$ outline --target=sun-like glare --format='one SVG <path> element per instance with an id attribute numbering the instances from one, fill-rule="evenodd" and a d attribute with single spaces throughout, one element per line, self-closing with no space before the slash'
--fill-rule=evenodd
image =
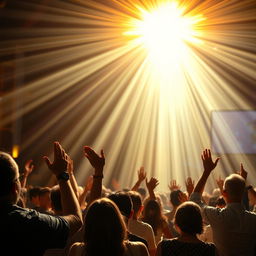
<path id="1" fill-rule="evenodd" d="M 48 185 L 55 184 L 55 180 L 46 169 L 42 154 L 51 155 L 53 141 L 58 140 L 74 161 L 77 180 L 79 184 L 84 186 L 86 178 L 92 173 L 91 165 L 84 157 L 82 150 L 84 145 L 89 145 L 99 152 L 104 149 L 106 160 L 104 175 L 104 186 L 111 187 L 114 179 L 118 180 L 121 189 L 125 187 L 131 188 L 137 180 L 136 170 L 143 165 L 149 177 L 156 177 L 160 183 L 156 190 L 166 192 L 170 179 L 176 179 L 181 188 L 185 189 L 185 178 L 189 176 L 195 180 L 202 174 L 201 150 L 207 147 L 211 148 L 211 131 L 217 131 L 216 136 L 222 135 L 226 137 L 217 141 L 219 146 L 223 148 L 231 139 L 227 140 L 223 122 L 214 130 L 211 116 L 214 111 L 225 110 L 255 110 L 256 58 L 256 35 L 255 22 L 256 0 L 237 1 L 189 0 L 156 0 L 144 1 L 140 0 L 50 1 L 7 1 L 6 7 L 1 9 L 0 44 L 0 145 L 2 150 L 7 146 L 8 151 L 19 155 L 16 160 L 20 163 L 32 158 L 37 170 L 30 177 L 30 185 Z M 253 155 L 241 154 L 222 155 L 219 167 L 213 174 L 206 188 L 208 192 L 216 186 L 215 179 L 220 175 L 224 177 L 242 162 L 250 172 L 249 183 L 256 180 L 255 162 Z M 232 149 L 238 145 L 231 143 Z"/>
<path id="2" fill-rule="evenodd" d="M 197 44 L 202 42 L 199 38 L 200 32 L 197 28 L 198 23 L 205 19 L 200 15 L 190 16 L 184 14 L 185 10 L 185 7 L 179 7 L 177 2 L 170 2 L 164 3 L 152 10 L 146 10 L 139 7 L 138 8 L 141 14 L 141 19 L 133 19 L 131 22 L 133 28 L 125 33 L 127 35 L 132 35 L 137 36 L 136 43 L 145 46 L 151 61 L 163 74 L 169 73 L 171 68 L 175 68 L 185 61 L 186 55 L 188 54 L 187 49 L 187 43 L 192 43 Z"/>

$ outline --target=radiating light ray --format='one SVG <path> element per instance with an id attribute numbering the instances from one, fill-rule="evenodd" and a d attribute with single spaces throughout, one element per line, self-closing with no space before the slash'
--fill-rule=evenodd
<path id="1" fill-rule="evenodd" d="M 189 174 L 196 180 L 201 173 L 201 166 L 200 154 L 202 149 L 211 145 L 210 137 L 211 123 L 210 114 L 212 110 L 252 109 L 253 103 L 256 77 L 255 72 L 255 18 L 256 4 L 254 0 L 236 1 L 179 1 L 185 15 L 194 16 L 201 15 L 205 18 L 197 28 L 200 33 L 195 37 L 204 44 L 198 44 L 192 41 L 187 43 L 182 65 L 170 70 L 167 77 L 160 72 L 153 72 L 153 66 L 145 49 L 135 44 L 135 38 L 124 36 L 130 25 L 129 19 L 140 19 L 139 9 L 149 11 L 163 3 L 169 3 L 173 1 L 139 1 L 133 0 L 97 1 L 51 1 L 41 5 L 27 1 L 14 1 L 6 11 L 4 16 L 11 26 L 1 31 L 5 38 L 0 43 L 0 55 L 3 60 L 14 65 L 24 66 L 24 70 L 15 71 L 15 81 L 19 82 L 24 75 L 24 85 L 2 96 L 1 104 L 1 125 L 13 123 L 18 118 L 22 118 L 26 130 L 22 136 L 21 152 L 27 159 L 38 154 L 45 154 L 52 148 L 51 144 L 54 139 L 59 139 L 75 160 L 76 174 L 81 185 L 91 168 L 87 160 L 83 158 L 82 146 L 88 144 L 98 152 L 104 147 L 106 156 L 105 184 L 110 185 L 113 177 L 117 178 L 123 187 L 131 187 L 136 179 L 136 170 L 143 164 L 149 176 L 154 175 L 160 179 L 160 190 L 166 191 L 169 178 L 175 178 L 184 187 L 184 177 Z M 239 161 L 246 163 L 246 167 L 253 170 L 253 162 L 248 155 L 229 156 L 223 155 L 219 168 L 214 173 L 215 177 L 229 173 L 233 169 L 239 168 Z M 47 183 L 49 175 L 35 175 L 34 181 Z M 22 107 L 14 112 L 12 102 L 22 99 Z M 180 83 L 179 90 L 169 90 L 166 85 Z M 24 57 L 15 58 L 11 57 L 17 51 L 23 53 Z M 39 160 L 37 167 L 42 171 L 45 167 Z M 212 177 L 209 188 L 216 186 Z M 249 178 L 255 180 L 256 174 L 252 172 Z M 11 72 L 7 80 L 12 81 Z"/>

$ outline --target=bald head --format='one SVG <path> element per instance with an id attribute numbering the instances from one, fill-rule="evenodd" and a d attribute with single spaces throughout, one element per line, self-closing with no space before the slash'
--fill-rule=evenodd
<path id="1" fill-rule="evenodd" d="M 244 191 L 245 189 L 245 180 L 240 175 L 236 174 L 231 174 L 225 179 L 224 186 L 224 191 L 226 192 L 227 196 L 227 197 L 230 201 L 239 202 L 242 200 Z"/>
<path id="2" fill-rule="evenodd" d="M 18 176 L 18 166 L 12 157 L 8 154 L 4 152 L 0 152 L 0 197 L 6 196 L 10 194 L 12 186 L 15 180 Z"/>

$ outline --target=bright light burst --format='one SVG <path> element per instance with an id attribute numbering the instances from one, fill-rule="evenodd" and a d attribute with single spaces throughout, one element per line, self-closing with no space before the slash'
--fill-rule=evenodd
<path id="1" fill-rule="evenodd" d="M 45 166 L 41 159 L 42 154 L 52 151 L 52 141 L 59 140 L 74 160 L 76 172 L 79 184 L 83 185 L 86 176 L 90 174 L 90 166 L 83 156 L 82 149 L 83 145 L 92 146 L 98 153 L 103 147 L 106 157 L 106 168 L 104 176 L 104 183 L 110 186 L 113 178 L 117 179 L 122 187 L 131 187 L 136 181 L 136 172 L 140 166 L 144 166 L 149 178 L 154 175 L 160 182 L 159 189 L 167 191 L 169 179 L 174 178 L 184 187 L 184 178 L 190 176 L 196 180 L 201 173 L 202 166 L 200 158 L 201 149 L 210 146 L 211 110 L 255 109 L 256 61 L 255 57 L 256 41 L 255 0 L 232 1 L 194 0 L 171 1 L 167 0 L 114 0 L 26 1 L 15 0 L 7 2 L 6 8 L 1 10 L 0 73 L 0 85 L 11 86 L 12 90 L 2 93 L 0 99 L 0 124 L 2 128 L 17 130 L 15 138 L 20 146 L 19 155 L 27 160 L 33 158 L 37 170 L 31 180 L 47 184 L 50 173 L 46 176 Z M 229 156 L 221 157 L 221 168 L 214 173 L 224 175 L 243 162 L 250 173 L 249 179 L 256 180 L 256 175 L 248 155 Z"/>
<path id="2" fill-rule="evenodd" d="M 168 72 L 187 59 L 184 59 L 188 53 L 186 43 L 202 43 L 202 41 L 198 38 L 201 34 L 197 27 L 198 23 L 205 20 L 200 14 L 194 16 L 184 15 L 185 7 L 179 7 L 177 2 L 169 2 L 165 3 L 160 3 L 160 5 L 151 10 L 147 10 L 137 7 L 141 14 L 141 19 L 131 19 L 131 26 L 135 28 L 126 32 L 125 35 L 134 35 L 139 37 L 136 41 L 137 44 L 143 44 L 147 49 L 150 57 L 155 66 L 164 73 Z"/>

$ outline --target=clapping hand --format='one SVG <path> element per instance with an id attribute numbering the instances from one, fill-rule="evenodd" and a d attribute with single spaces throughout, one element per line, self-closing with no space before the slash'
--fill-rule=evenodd
<path id="1" fill-rule="evenodd" d="M 65 152 L 65 151 L 62 147 L 59 142 L 54 142 L 54 159 L 52 163 L 47 156 L 45 156 L 43 157 L 49 169 L 57 176 L 61 173 L 65 171 L 65 172 L 67 171 L 68 163 L 68 156 Z"/>

